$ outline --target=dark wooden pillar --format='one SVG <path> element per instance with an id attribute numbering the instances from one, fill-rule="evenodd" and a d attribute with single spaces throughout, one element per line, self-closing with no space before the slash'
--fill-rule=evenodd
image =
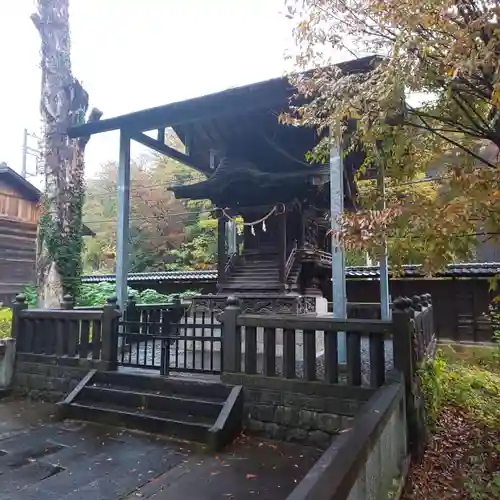
<path id="1" fill-rule="evenodd" d="M 287 249 L 286 226 L 286 212 L 281 213 L 283 214 L 278 215 L 278 248 L 279 270 L 279 281 L 282 289 L 285 290 L 285 283 L 286 279 L 285 272 L 287 257 Z"/>
<path id="2" fill-rule="evenodd" d="M 224 283 L 225 281 L 226 251 L 225 253 L 226 234 L 226 230 L 225 217 L 221 212 L 218 219 L 218 283 Z"/>

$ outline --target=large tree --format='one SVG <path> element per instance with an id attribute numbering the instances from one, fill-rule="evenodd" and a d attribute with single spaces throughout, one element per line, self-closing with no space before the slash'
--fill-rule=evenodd
<path id="1" fill-rule="evenodd" d="M 41 69 L 42 75 L 40 109 L 43 129 L 41 163 L 45 179 L 45 189 L 39 222 L 37 244 L 37 286 L 39 306 L 58 307 L 65 293 L 76 293 L 81 270 L 82 236 L 82 208 L 84 196 L 84 151 L 89 138 L 71 139 L 66 134 L 69 127 L 85 121 L 89 103 L 89 96 L 80 83 L 73 75 L 71 66 L 68 0 L 36 0 L 36 11 L 31 18 L 41 37 Z M 89 115 L 89 121 L 98 120 L 102 114 L 94 108 Z"/>
<path id="2" fill-rule="evenodd" d="M 210 252 L 216 241 L 214 228 L 205 226 L 200 220 L 208 217 L 207 213 L 201 213 L 206 207 L 202 204 L 176 200 L 174 194 L 169 189 L 172 185 L 189 183 L 202 178 L 201 174 L 166 157 L 157 155 L 151 157 L 145 157 L 132 162 L 131 171 L 130 250 L 130 272 L 137 272 L 194 267 L 207 267 L 212 256 Z M 84 222 L 96 232 L 96 237 L 88 240 L 84 260 L 86 271 L 110 272 L 114 270 L 117 214 L 116 192 L 117 186 L 117 165 L 113 161 L 102 166 L 100 171 L 87 182 L 87 186 Z"/>
<path id="3" fill-rule="evenodd" d="M 402 246 L 424 243 L 427 256 L 424 263 L 430 268 L 438 267 L 455 258 L 464 258 L 469 254 L 476 234 L 494 237 L 500 232 L 500 181 L 497 156 L 500 145 L 500 32 L 498 23 L 499 3 L 494 1 L 471 0 L 287 0 L 290 17 L 296 20 L 295 36 L 297 44 L 296 62 L 299 70 L 313 70 L 308 74 L 291 78 L 309 102 L 297 106 L 287 120 L 326 130 L 346 130 L 347 118 L 356 118 L 356 126 L 350 137 L 350 148 L 362 148 L 366 153 L 365 166 L 383 165 L 393 188 L 410 181 L 420 174 L 432 171 L 440 178 L 440 196 L 415 200 L 410 196 L 389 196 L 385 210 L 378 210 L 381 201 L 375 197 L 370 204 L 362 203 L 357 214 L 343 217 L 343 235 L 346 246 L 353 249 L 378 248 L 385 237 L 397 239 Z M 364 74 L 344 74 L 330 65 L 341 53 L 352 58 L 376 54 L 371 63 L 371 71 Z M 313 159 L 325 158 L 329 143 L 326 138 L 314 152 Z"/>

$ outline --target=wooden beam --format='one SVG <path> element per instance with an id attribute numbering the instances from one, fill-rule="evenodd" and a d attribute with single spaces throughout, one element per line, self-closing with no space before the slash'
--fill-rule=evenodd
<path id="1" fill-rule="evenodd" d="M 137 133 L 132 135 L 132 139 L 158 152 L 176 160 L 183 164 L 192 168 L 206 175 L 209 171 L 208 166 L 205 168 L 197 163 L 190 157 L 174 149 L 143 133 Z"/>
<path id="2" fill-rule="evenodd" d="M 278 112 L 289 107 L 289 99 L 295 91 L 286 79 L 278 78 L 266 82 L 262 82 L 213 94 L 140 111 L 89 124 L 80 125 L 69 128 L 68 135 L 73 138 L 125 128 L 131 132 L 152 130 L 160 128 L 206 120 L 224 116 L 236 115 L 255 110 L 268 108 Z"/>

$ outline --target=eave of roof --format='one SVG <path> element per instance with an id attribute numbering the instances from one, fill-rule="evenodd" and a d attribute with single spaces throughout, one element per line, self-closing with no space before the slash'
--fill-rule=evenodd
<path id="1" fill-rule="evenodd" d="M 6 177 L 22 191 L 26 195 L 29 200 L 34 201 L 38 201 L 41 195 L 41 191 L 14 170 L 4 163 L 0 163 L 0 176 Z"/>

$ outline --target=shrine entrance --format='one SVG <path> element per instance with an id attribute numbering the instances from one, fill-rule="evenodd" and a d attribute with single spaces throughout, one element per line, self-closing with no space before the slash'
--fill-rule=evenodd
<path id="1" fill-rule="evenodd" d="M 116 337 L 118 344 L 118 366 L 129 368 L 159 371 L 160 375 L 167 375 L 171 373 L 187 373 L 220 374 L 222 366 L 221 324 L 217 321 L 215 313 L 193 312 L 180 306 L 164 305 L 146 306 L 136 307 L 135 315 L 133 308 L 128 307 L 124 318 L 117 323 Z"/>

